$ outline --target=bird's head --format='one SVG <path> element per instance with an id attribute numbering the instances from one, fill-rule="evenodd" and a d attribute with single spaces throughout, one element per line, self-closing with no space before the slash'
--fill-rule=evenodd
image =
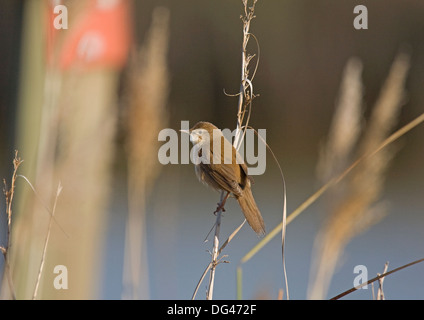
<path id="1" fill-rule="evenodd" d="M 186 133 L 190 135 L 190 140 L 193 144 L 204 143 L 209 143 L 213 137 L 213 130 L 219 130 L 216 126 L 211 123 L 202 121 L 200 122 L 199 122 L 190 129 L 188 130 L 179 130 L 182 132 Z"/>

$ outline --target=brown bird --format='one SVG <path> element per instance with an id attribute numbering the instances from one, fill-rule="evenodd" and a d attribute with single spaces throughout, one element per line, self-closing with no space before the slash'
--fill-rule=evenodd
<path id="1" fill-rule="evenodd" d="M 253 230 L 259 235 L 265 235 L 265 225 L 260 212 L 253 197 L 251 189 L 251 184 L 254 180 L 247 174 L 247 168 L 240 155 L 229 141 L 223 135 L 221 131 L 214 124 L 207 122 L 199 122 L 189 130 L 180 130 L 190 135 L 190 139 L 194 146 L 197 158 L 195 165 L 195 171 L 199 180 L 209 186 L 216 190 L 228 192 L 222 202 L 218 207 L 216 212 L 221 209 L 224 211 L 224 206 L 228 197 L 232 195 L 236 198 L 242 210 L 247 221 Z"/>

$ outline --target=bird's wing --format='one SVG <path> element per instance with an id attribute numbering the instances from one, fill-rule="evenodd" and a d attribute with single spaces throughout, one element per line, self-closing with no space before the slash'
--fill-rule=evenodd
<path id="1" fill-rule="evenodd" d="M 231 164 L 205 164 L 201 163 L 200 167 L 203 173 L 203 177 L 207 183 L 218 189 L 221 189 L 234 194 L 234 195 L 239 196 L 243 193 L 242 189 L 237 181 L 237 178 L 235 174 L 234 169 Z"/>

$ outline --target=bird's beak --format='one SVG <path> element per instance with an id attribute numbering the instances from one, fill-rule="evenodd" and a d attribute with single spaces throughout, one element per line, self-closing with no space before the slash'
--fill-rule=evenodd
<path id="1" fill-rule="evenodd" d="M 190 135 L 190 131 L 188 130 L 180 130 L 180 132 L 185 133 Z"/>

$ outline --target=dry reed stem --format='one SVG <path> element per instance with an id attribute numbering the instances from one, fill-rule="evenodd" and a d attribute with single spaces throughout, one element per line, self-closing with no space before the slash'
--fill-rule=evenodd
<path id="1" fill-rule="evenodd" d="M 383 283 L 385 278 L 384 276 L 378 279 L 379 285 L 378 291 L 377 294 L 377 300 L 385 300 L 385 297 L 383 289 Z M 386 262 L 384 267 L 383 274 L 387 274 L 387 270 L 388 268 L 389 262 Z M 381 276 L 382 274 L 378 273 L 377 272 L 377 276 Z"/>
<path id="2" fill-rule="evenodd" d="M 250 116 L 251 103 L 254 97 L 253 90 L 252 77 L 249 78 L 249 64 L 254 56 L 248 54 L 247 47 L 251 35 L 250 32 L 250 22 L 255 18 L 254 11 L 257 0 L 253 0 L 252 6 L 248 7 L 248 0 L 242 0 L 244 8 L 244 15 L 241 16 L 243 27 L 242 56 L 241 76 L 238 106 L 236 130 L 233 146 L 238 150 L 241 145 L 243 137 L 242 130 L 244 122 L 247 127 Z M 219 248 L 219 236 L 222 210 L 220 209 L 216 214 L 216 218 L 214 238 L 212 253 L 212 261 L 206 269 L 210 268 L 210 273 L 209 284 L 206 295 L 207 300 L 212 300 L 213 294 L 215 275 L 215 270 L 219 261 L 218 257 L 221 250 Z M 219 204 L 222 204 L 225 192 L 221 192 L 221 196 Z M 247 112 L 247 118 L 245 121 L 244 119 Z M 200 279 L 203 280 L 203 275 Z M 193 300 L 195 296 L 193 293 Z M 238 231 L 237 228 L 235 234 Z M 197 291 L 196 287 L 195 294 Z"/>
<path id="3" fill-rule="evenodd" d="M 42 273 L 43 271 L 46 255 L 48 245 L 50 237 L 52 225 L 54 220 L 54 216 L 56 209 L 57 201 L 62 190 L 62 186 L 59 182 L 52 210 L 51 211 L 48 227 L 47 233 L 43 249 L 42 257 L 41 260 L 38 275 L 33 294 L 32 299 L 35 300 L 37 296 Z"/>
<path id="4" fill-rule="evenodd" d="M 212 300 L 213 296 L 216 267 L 218 264 L 219 258 L 218 260 L 219 244 L 219 236 L 221 223 L 222 211 L 221 205 L 219 205 L 219 209 L 216 213 L 216 218 L 214 238 L 213 247 L 211 255 L 212 255 L 212 260 L 210 264 L 210 273 L 209 284 L 206 296 L 207 301 L 208 300 Z M 224 200 L 225 196 L 225 192 L 223 191 L 222 190 L 219 203 L 222 204 Z"/>
<path id="5" fill-rule="evenodd" d="M 16 149 L 13 163 L 14 169 L 11 180 L 11 186 L 8 190 L 7 185 L 5 178 L 3 181 L 4 185 L 3 193 L 4 191 L 6 206 L 7 228 L 6 246 L 0 246 L 0 250 L 4 256 L 5 265 L 3 277 L 6 276 L 11 297 L 15 300 L 16 299 L 16 295 L 12 279 L 9 258 L 9 249 L 11 245 L 11 238 L 12 216 L 12 205 L 13 201 L 18 168 L 22 164 L 23 160 L 18 157 L 18 152 Z"/>
<path id="6" fill-rule="evenodd" d="M 331 298 L 330 300 L 338 300 L 343 297 L 353 292 L 378 280 L 399 271 L 419 263 L 424 262 L 424 258 L 409 263 L 397 268 L 392 270 L 376 276 L 376 277 L 365 282 L 355 287 L 353 287 Z"/>
<path id="7" fill-rule="evenodd" d="M 10 206 L 13 200 L 14 186 L 14 181 L 19 177 L 23 178 L 28 184 L 31 188 L 37 197 L 43 204 L 50 215 L 50 219 L 41 261 L 37 279 L 33 295 L 33 300 L 36 298 L 38 291 L 39 284 L 40 282 L 47 250 L 47 246 L 49 241 L 51 228 L 53 223 L 55 220 L 54 215 L 56 208 L 57 200 L 63 187 L 59 183 L 52 211 L 44 203 L 41 199 L 33 186 L 30 182 L 26 177 L 21 175 L 17 175 L 17 168 L 24 161 L 17 157 L 17 150 L 15 154 L 14 164 L 15 168 L 12 180 L 12 186 L 9 191 L 4 190 L 6 198 L 10 198 L 9 201 Z M 11 205 L 8 209 L 8 217 L 10 217 L 8 224 L 8 233 L 10 235 L 11 219 L 12 214 L 11 209 Z M 8 250 L 1 246 L 0 249 L 5 256 Z M 6 266 L 9 273 L 10 267 L 8 260 L 6 261 Z M 12 280 L 9 274 L 8 279 L 9 287 L 12 283 Z M 13 290 L 11 290 L 13 299 L 16 299 L 16 297 Z M 66 235 L 65 231 L 58 225 L 64 233 Z M 10 240 L 10 236 L 8 235 L 8 244 Z"/>
<path id="8" fill-rule="evenodd" d="M 218 256 L 220 255 L 222 251 L 242 228 L 246 221 L 246 219 L 244 219 L 244 220 L 239 227 L 235 229 L 227 239 L 221 246 L 218 251 Z M 196 286 L 196 287 L 192 296 L 192 300 L 194 300 L 196 296 L 198 290 L 205 277 L 206 273 L 210 270 L 212 266 L 212 263 L 213 262 L 209 263 L 202 275 Z"/>
<path id="9" fill-rule="evenodd" d="M 243 125 L 248 126 L 250 115 L 250 110 L 252 101 L 255 96 L 253 90 L 253 86 L 252 82 L 257 68 L 258 60 L 253 75 L 249 79 L 249 68 L 250 62 L 255 55 L 248 54 L 247 49 L 250 37 L 253 36 L 250 32 L 250 23 L 255 18 L 254 11 L 257 0 L 253 0 L 252 6 L 248 7 L 248 0 L 242 0 L 244 8 L 244 13 L 241 17 L 243 25 L 242 57 L 240 89 L 238 93 L 239 99 L 238 104 L 237 121 L 236 132 L 234 142 L 234 148 L 239 149 L 243 138 L 242 131 Z M 247 111 L 247 118 L 244 123 L 244 118 Z"/>
<path id="10" fill-rule="evenodd" d="M 312 280 L 308 294 L 310 299 L 324 299 L 338 261 L 347 243 L 358 234 L 379 221 L 383 217 L 385 212 L 380 205 L 374 205 L 379 198 L 384 185 L 384 177 L 390 162 L 394 155 L 393 151 L 387 148 L 374 156 L 367 158 L 347 181 L 347 185 L 342 194 L 338 194 L 337 201 L 332 201 L 333 209 L 325 225 L 319 232 L 314 247 L 314 258 L 311 268 Z M 400 54 L 396 58 L 373 111 L 363 139 L 359 147 L 359 154 L 367 154 L 376 148 L 389 134 L 396 123 L 404 97 L 404 86 L 409 65 L 409 58 L 404 54 Z M 334 132 L 335 135 L 341 135 L 341 132 Z"/>
<path id="11" fill-rule="evenodd" d="M 243 24 L 242 62 L 240 90 L 237 95 L 239 96 L 236 133 L 234 142 L 234 146 L 238 149 L 240 146 L 245 133 L 249 125 L 250 116 L 253 99 L 257 96 L 254 92 L 253 85 L 253 80 L 256 74 L 258 68 L 259 62 L 260 47 L 257 38 L 250 31 L 250 23 L 255 17 L 254 11 L 257 0 L 253 0 L 252 6 L 248 7 L 248 0 L 242 0 L 244 7 L 244 13 L 241 17 Z M 272 150 L 266 142 L 256 133 L 259 138 L 264 142 L 277 164 L 279 169 L 283 184 L 283 215 L 281 232 L 282 246 L 282 259 L 283 273 L 286 291 L 287 299 L 289 299 L 289 295 L 287 275 L 285 263 L 285 243 L 287 219 L 287 211 L 286 188 L 285 179 L 279 163 Z M 241 299 L 241 284 L 242 278 L 241 274 L 242 270 L 241 265 L 245 262 L 242 258 L 237 269 L 237 293 L 238 299 Z M 247 47 L 250 37 L 253 37 L 257 46 L 257 54 L 250 55 L 247 51 Z M 249 67 L 251 60 L 256 57 L 256 64 L 252 74 L 249 79 L 250 72 Z M 259 243 L 261 243 L 271 234 L 269 234 Z M 247 113 L 247 119 L 244 118 Z M 241 131 L 244 126 L 244 132 Z"/>
<path id="12" fill-rule="evenodd" d="M 167 66 L 167 57 L 169 37 L 169 10 L 159 6 L 153 11 L 152 22 L 144 44 L 136 54 L 131 61 L 128 82 L 127 102 L 128 106 L 127 122 L 128 128 L 128 140 L 126 146 L 128 158 L 128 206 L 129 210 L 127 219 L 125 247 L 122 298 L 127 299 L 133 299 L 148 298 L 148 276 L 145 231 L 146 233 L 145 220 L 146 200 L 157 176 L 160 171 L 157 161 L 156 149 L 157 145 L 157 134 L 160 129 L 165 126 L 168 120 L 166 109 L 169 87 L 169 78 Z"/>

